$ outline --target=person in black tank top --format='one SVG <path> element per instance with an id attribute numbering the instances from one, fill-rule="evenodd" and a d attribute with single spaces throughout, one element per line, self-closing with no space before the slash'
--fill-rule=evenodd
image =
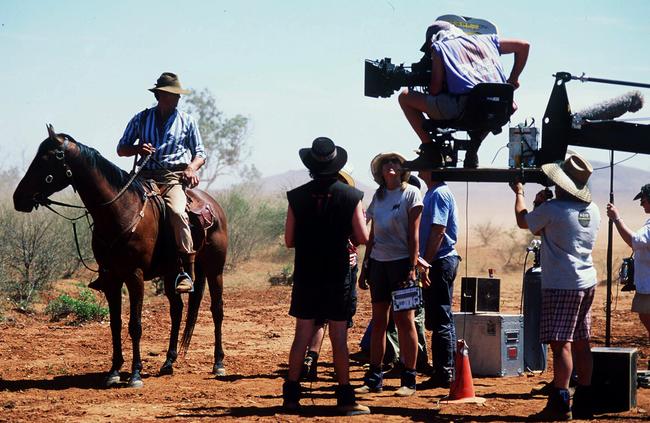
<path id="1" fill-rule="evenodd" d="M 369 414 L 369 408 L 356 403 L 355 393 L 349 382 L 349 362 L 347 342 L 347 323 L 352 311 L 352 289 L 349 276 L 350 271 L 348 247 L 348 238 L 357 244 L 367 243 L 368 237 L 361 201 L 363 193 L 337 180 L 337 173 L 347 162 L 347 153 L 343 148 L 335 146 L 330 138 L 320 137 L 313 141 L 311 148 L 304 148 L 299 151 L 300 158 L 309 170 L 313 180 L 288 192 L 287 196 L 289 204 L 285 232 L 285 242 L 288 248 L 295 248 L 294 279 L 289 314 L 296 318 L 296 329 L 289 357 L 289 371 L 283 387 L 283 406 L 288 410 L 299 409 L 300 393 L 299 380 L 305 352 L 313 333 L 315 320 L 328 320 L 338 386 L 336 392 L 338 411 L 346 415 Z"/>

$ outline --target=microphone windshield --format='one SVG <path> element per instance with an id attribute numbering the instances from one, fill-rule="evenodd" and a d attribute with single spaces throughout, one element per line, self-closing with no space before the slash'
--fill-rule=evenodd
<path id="1" fill-rule="evenodd" d="M 619 117 L 627 112 L 636 112 L 642 108 L 644 100 L 643 95 L 638 91 L 632 91 L 622 95 L 597 104 L 579 112 L 574 115 L 574 125 L 584 123 L 585 120 L 610 120 Z"/>

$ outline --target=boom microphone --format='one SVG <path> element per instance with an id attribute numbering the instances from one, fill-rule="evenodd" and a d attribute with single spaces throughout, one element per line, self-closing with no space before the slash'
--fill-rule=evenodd
<path id="1" fill-rule="evenodd" d="M 573 115 L 573 120 L 574 126 L 579 126 L 587 120 L 595 121 L 596 120 L 610 120 L 618 117 L 628 112 L 636 112 L 642 108 L 644 99 L 642 94 L 638 91 L 632 91 L 622 95 L 592 106 Z"/>

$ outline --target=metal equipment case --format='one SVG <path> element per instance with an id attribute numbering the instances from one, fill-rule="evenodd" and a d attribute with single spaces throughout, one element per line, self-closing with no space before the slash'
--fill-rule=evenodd
<path id="1" fill-rule="evenodd" d="M 466 339 L 469 349 L 469 358 L 473 376 L 519 376 L 524 372 L 523 357 L 524 353 L 523 324 L 523 316 L 519 314 L 485 313 L 461 313 L 454 313 L 454 317 L 457 339 Z"/>

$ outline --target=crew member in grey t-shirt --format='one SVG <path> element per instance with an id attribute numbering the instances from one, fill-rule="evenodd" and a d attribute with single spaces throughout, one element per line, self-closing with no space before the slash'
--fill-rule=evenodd
<path id="1" fill-rule="evenodd" d="M 591 202 L 591 192 L 586 184 L 594 168 L 588 162 L 577 154 L 572 154 L 562 163 L 543 164 L 542 170 L 555 185 L 556 199 L 550 199 L 549 190 L 540 191 L 535 198 L 535 209 L 529 213 L 526 207 L 522 183 L 511 184 L 516 196 L 515 213 L 518 226 L 542 237 L 541 265 L 542 269 L 542 307 L 540 321 L 540 342 L 549 343 L 553 352 L 553 389 L 549 396 L 546 407 L 532 418 L 546 420 L 593 419 L 591 384 L 592 360 L 590 345 L 591 311 L 597 280 L 592 258 L 592 253 L 600 223 L 600 214 L 597 206 Z M 574 369 L 579 379 L 571 406 L 568 388 L 571 375 Z"/>

